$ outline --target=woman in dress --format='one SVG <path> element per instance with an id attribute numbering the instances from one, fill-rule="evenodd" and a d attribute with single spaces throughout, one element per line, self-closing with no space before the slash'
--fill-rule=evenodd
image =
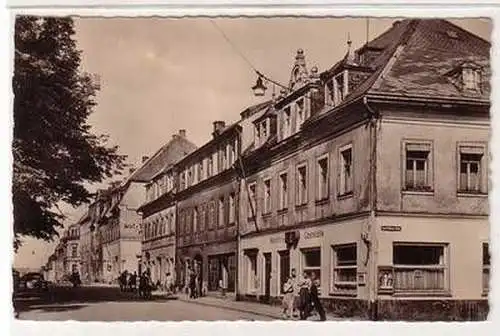
<path id="1" fill-rule="evenodd" d="M 290 275 L 287 280 L 283 285 L 283 289 L 284 295 L 282 303 L 283 307 L 283 313 L 286 318 L 290 318 L 293 316 L 294 306 L 294 280 Z"/>

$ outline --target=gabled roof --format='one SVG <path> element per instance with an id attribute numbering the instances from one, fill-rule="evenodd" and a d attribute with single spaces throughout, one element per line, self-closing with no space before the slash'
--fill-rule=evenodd
<path id="1" fill-rule="evenodd" d="M 467 31 L 445 20 L 439 19 L 416 20 L 414 30 L 394 62 L 383 76 L 371 88 L 370 93 L 394 94 L 405 96 L 423 96 L 435 98 L 489 100 L 490 90 L 490 43 Z M 465 62 L 472 62 L 482 69 L 484 78 L 480 92 L 467 92 L 454 85 L 447 75 Z"/>
<path id="2" fill-rule="evenodd" d="M 240 113 L 241 119 L 245 119 L 248 118 L 271 104 L 272 104 L 272 100 L 270 100 L 263 102 L 249 107 L 244 110 L 244 111 Z"/>
<path id="3" fill-rule="evenodd" d="M 198 148 L 197 146 L 182 136 L 177 135 L 161 148 L 137 170 L 131 174 L 127 180 L 127 182 L 148 182 L 161 170 L 165 167 L 175 163 Z"/>
<path id="4" fill-rule="evenodd" d="M 481 100 L 488 103 L 491 88 L 489 81 L 491 74 L 489 62 L 490 43 L 471 33 L 443 19 L 407 19 L 395 23 L 391 28 L 361 48 L 357 52 L 367 48 L 377 49 L 381 51 L 380 55 L 369 65 L 375 70 L 365 81 L 351 91 L 339 105 L 334 108 L 326 107 L 330 110 L 327 114 L 336 111 L 366 95 L 397 96 L 401 98 L 422 97 L 430 99 Z M 466 92 L 457 87 L 449 77 L 451 71 L 465 62 L 472 62 L 481 68 L 484 76 L 480 92 Z M 345 58 L 336 64 L 324 74 L 332 72 L 345 64 Z M 308 123 L 323 117 L 324 113 L 309 118 Z"/>

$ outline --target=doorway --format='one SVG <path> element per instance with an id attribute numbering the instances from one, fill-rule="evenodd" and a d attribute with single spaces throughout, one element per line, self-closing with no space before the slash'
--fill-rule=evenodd
<path id="1" fill-rule="evenodd" d="M 270 300 L 270 288 L 271 280 L 272 264 L 272 260 L 271 253 L 264 253 L 265 271 L 264 269 L 265 279 L 265 293 L 264 298 L 265 302 L 269 302 Z"/>
<path id="2" fill-rule="evenodd" d="M 197 275 L 197 279 L 196 286 L 198 295 L 201 296 L 204 294 L 203 291 L 203 259 L 201 255 L 197 254 L 194 259 L 194 264 L 193 266 L 195 271 Z"/>

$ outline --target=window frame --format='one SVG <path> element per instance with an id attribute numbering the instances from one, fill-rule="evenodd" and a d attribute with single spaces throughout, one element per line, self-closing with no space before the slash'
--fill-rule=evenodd
<path id="1" fill-rule="evenodd" d="M 350 142 L 339 147 L 338 152 L 338 163 L 337 186 L 337 198 L 343 198 L 348 197 L 353 195 L 354 191 L 354 149 L 353 144 L 354 143 Z M 346 151 L 350 151 L 350 167 L 349 165 L 350 173 L 350 185 L 348 189 L 346 179 L 346 174 L 344 154 Z"/>
<path id="2" fill-rule="evenodd" d="M 448 295 L 450 292 L 450 244 L 447 242 L 410 242 L 394 241 L 392 245 L 392 260 L 393 290 L 394 293 L 409 294 L 437 295 L 442 294 Z M 397 288 L 396 281 L 397 283 L 396 273 L 398 269 L 404 270 L 405 269 L 415 269 L 414 274 L 417 271 L 422 272 L 422 269 L 441 269 L 443 272 L 443 288 L 429 289 Z M 395 246 L 422 247 L 437 247 L 442 248 L 442 265 L 419 265 L 395 264 L 394 258 L 395 254 Z"/>
<path id="3" fill-rule="evenodd" d="M 489 242 L 482 242 L 481 246 L 482 248 L 482 294 L 483 296 L 487 296 L 489 294 L 491 281 L 491 255 L 490 246 Z M 488 263 L 486 264 L 484 263 L 485 257 L 484 255 L 485 251 L 485 247 L 488 254 Z M 487 277 L 487 281 L 485 281 L 485 277 Z"/>
<path id="4" fill-rule="evenodd" d="M 217 228 L 221 228 L 225 227 L 226 221 L 225 209 L 226 207 L 226 199 L 224 196 L 220 196 L 218 199 L 217 208 Z"/>
<path id="5" fill-rule="evenodd" d="M 317 277 L 320 282 L 320 286 L 318 288 L 319 291 L 322 286 L 321 284 L 323 259 L 322 252 L 322 246 L 320 245 L 318 246 L 314 246 L 301 248 L 300 251 L 300 274 L 303 274 L 305 272 L 315 272 Z M 306 266 L 306 258 L 305 253 L 313 251 L 317 251 L 315 250 L 319 251 L 320 261 L 320 262 L 319 266 Z"/>
<path id="6" fill-rule="evenodd" d="M 299 207 L 304 206 L 308 204 L 309 195 L 308 194 L 309 190 L 308 186 L 309 182 L 308 169 L 307 162 L 302 162 L 296 166 L 295 171 L 296 179 L 295 177 L 296 192 L 295 203 L 296 207 Z M 301 180 L 300 177 L 301 176 L 300 171 L 303 167 L 305 170 L 305 177 L 304 179 Z M 301 182 L 303 180 L 306 184 L 302 186 L 304 189 L 303 195 L 305 196 L 302 198 L 302 193 Z"/>
<path id="7" fill-rule="evenodd" d="M 316 158 L 316 201 L 321 202 L 329 199 L 330 189 L 330 158 L 328 152 Z M 326 161 L 326 177 L 325 181 L 322 181 L 322 166 L 319 162 Z"/>
<path id="8" fill-rule="evenodd" d="M 404 139 L 402 142 L 402 148 L 401 177 L 402 180 L 401 187 L 402 192 L 406 194 L 434 194 L 434 173 L 435 169 L 434 150 L 434 144 L 432 140 L 418 139 Z M 424 147 L 428 148 L 428 153 L 426 161 L 425 176 L 427 182 L 426 185 L 420 188 L 416 187 L 410 188 L 407 187 L 407 168 L 408 152 L 411 152 L 415 150 L 409 150 L 407 149 L 412 146 L 419 147 Z M 414 186 L 416 182 L 415 177 L 413 182 Z M 414 175 L 415 173 L 415 168 L 414 169 Z"/>
<path id="9" fill-rule="evenodd" d="M 460 196 L 484 196 L 488 195 L 489 190 L 488 165 L 489 158 L 488 153 L 488 147 L 487 143 L 483 142 L 457 142 L 456 168 L 457 174 L 457 194 Z M 462 162 L 461 158 L 462 154 L 476 154 L 481 156 L 479 164 L 479 187 L 477 191 L 469 190 L 461 188 L 461 166 Z M 479 154 L 476 152 L 481 152 Z M 472 153 L 475 151 L 476 153 Z"/>
<path id="10" fill-rule="evenodd" d="M 247 196 L 248 196 L 247 205 L 247 218 L 250 219 L 254 219 L 257 215 L 257 207 L 256 209 L 257 201 L 257 185 L 256 180 L 252 182 L 248 183 Z M 250 193 L 252 190 L 253 189 L 252 195 L 251 193 Z"/>
<path id="11" fill-rule="evenodd" d="M 278 211 L 285 211 L 288 209 L 289 203 L 289 177 L 288 170 L 283 170 L 285 171 L 281 171 L 278 175 Z M 283 183 L 282 175 L 283 176 L 285 176 L 285 183 Z M 286 188 L 282 187 L 286 186 Z"/>
<path id="12" fill-rule="evenodd" d="M 358 282 L 357 278 L 358 268 L 358 247 L 356 242 L 351 242 L 353 243 L 339 244 L 330 246 L 331 250 L 331 264 L 330 291 L 331 295 L 342 296 L 357 296 L 358 288 Z M 346 249 L 349 248 L 354 248 L 355 254 L 356 259 L 354 260 L 355 264 L 353 265 L 339 265 L 338 255 L 340 249 Z M 355 280 L 351 282 L 349 281 L 336 281 L 337 275 L 337 270 L 345 270 L 343 269 L 355 270 Z M 339 290 L 338 287 L 344 287 L 349 288 L 346 290 Z"/>
<path id="13" fill-rule="evenodd" d="M 263 203 L 262 216 L 264 216 L 269 215 L 272 211 L 272 178 L 268 177 L 264 178 L 262 183 L 263 189 Z"/>

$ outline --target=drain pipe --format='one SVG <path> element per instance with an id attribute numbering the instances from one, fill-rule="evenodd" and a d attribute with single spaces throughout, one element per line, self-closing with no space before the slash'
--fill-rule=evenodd
<path id="1" fill-rule="evenodd" d="M 370 208 L 370 214 L 368 222 L 368 229 L 362 238 L 366 245 L 367 249 L 368 274 L 369 288 L 369 314 L 371 320 L 378 320 L 377 283 L 377 261 L 378 249 L 377 234 L 376 211 L 377 202 L 376 177 L 377 141 L 377 122 L 380 117 L 379 113 L 372 108 L 368 103 L 366 95 L 363 99 L 363 103 L 367 110 L 369 115 L 370 143 L 370 166 L 369 170 L 370 174 L 369 190 Z"/>

